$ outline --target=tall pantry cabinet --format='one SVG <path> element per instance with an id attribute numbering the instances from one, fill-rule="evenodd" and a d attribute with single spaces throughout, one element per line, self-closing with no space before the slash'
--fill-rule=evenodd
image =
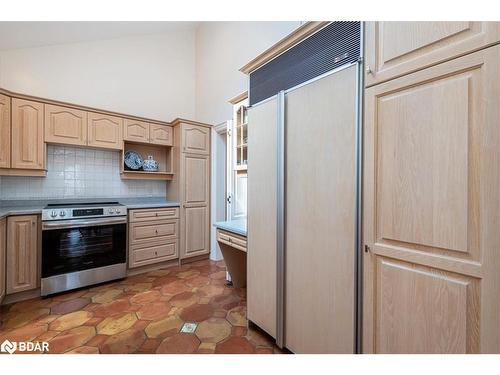
<path id="1" fill-rule="evenodd" d="M 500 45 L 488 46 L 500 41 L 500 23 L 474 22 L 371 22 L 367 24 L 365 90 L 363 205 L 364 280 L 363 307 L 363 353 L 500 353 L 500 326 L 497 321 L 500 310 L 500 216 L 500 72 L 497 65 L 500 60 Z"/>
<path id="2" fill-rule="evenodd" d="M 314 23 L 317 28 L 310 38 L 300 37 L 294 43 L 300 42 L 278 57 L 250 71 L 250 107 L 248 111 L 248 189 L 247 318 L 274 337 L 278 344 L 296 353 L 353 353 L 356 349 L 356 314 L 357 182 L 358 83 L 360 66 L 355 55 L 335 66 L 327 64 L 348 53 L 335 45 L 333 36 L 347 40 L 359 38 L 360 25 L 355 22 L 349 23 L 336 22 L 329 24 Z M 296 71 L 301 78 L 311 73 L 306 62 L 286 65 L 301 55 L 302 48 L 307 49 L 314 60 L 313 66 L 324 72 L 301 82 L 295 82 L 296 77 L 288 77 L 289 84 L 280 87 L 281 79 L 273 80 L 285 71 Z M 281 90 L 268 97 L 260 89 L 274 85 Z M 308 27 L 304 26 L 290 37 L 293 39 Z M 359 39 L 358 44 L 351 49 L 359 52 Z M 333 43 L 323 44 L 324 39 Z"/>
<path id="3" fill-rule="evenodd" d="M 176 178 L 168 183 L 168 198 L 180 201 L 180 225 L 181 229 L 180 244 L 180 260 L 200 256 L 206 256 L 210 251 L 210 172 L 211 126 L 201 123 L 178 119 L 173 122 L 174 130 L 174 171 Z"/>

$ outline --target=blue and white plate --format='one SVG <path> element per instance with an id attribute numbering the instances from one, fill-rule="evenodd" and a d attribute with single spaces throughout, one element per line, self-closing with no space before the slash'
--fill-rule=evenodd
<path id="1" fill-rule="evenodd" d="M 131 150 L 125 152 L 124 158 L 124 162 L 126 166 L 132 170 L 139 170 L 143 165 L 143 160 L 141 156 L 136 152 Z"/>

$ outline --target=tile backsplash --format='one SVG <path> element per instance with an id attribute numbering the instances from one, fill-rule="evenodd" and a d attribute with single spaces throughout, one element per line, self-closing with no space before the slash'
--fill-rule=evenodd
<path id="1" fill-rule="evenodd" d="M 64 146 L 48 145 L 47 152 L 47 177 L 19 177 L 5 176 L 0 178 L 0 196 L 2 200 L 17 199 L 50 199 L 100 197 L 166 197 L 166 181 L 122 180 L 120 174 L 120 151 L 110 151 Z"/>

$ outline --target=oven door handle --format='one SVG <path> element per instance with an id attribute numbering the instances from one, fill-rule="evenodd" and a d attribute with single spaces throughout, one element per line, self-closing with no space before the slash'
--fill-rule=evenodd
<path id="1" fill-rule="evenodd" d="M 109 218 L 87 219 L 64 220 L 49 222 L 42 222 L 42 230 L 51 230 L 71 228 L 77 228 L 86 227 L 99 226 L 119 224 L 126 224 L 127 222 L 126 217 L 113 217 Z"/>

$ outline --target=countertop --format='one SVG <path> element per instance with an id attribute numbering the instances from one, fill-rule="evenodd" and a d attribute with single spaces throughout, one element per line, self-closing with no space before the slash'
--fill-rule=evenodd
<path id="1" fill-rule="evenodd" d="M 42 209 L 49 203 L 75 203 L 92 201 L 93 202 L 102 202 L 117 201 L 121 204 L 125 205 L 128 209 L 151 208 L 172 207 L 180 206 L 179 202 L 170 201 L 164 198 L 152 197 L 139 197 L 135 198 L 100 198 L 78 199 L 58 199 L 36 200 L 8 200 L 0 201 L 0 219 L 13 215 L 20 215 L 41 214 Z"/>
<path id="2" fill-rule="evenodd" d="M 225 221 L 218 222 L 214 223 L 214 226 L 220 229 L 226 230 L 226 231 L 241 235 L 246 237 L 247 235 L 247 219 L 245 218 L 246 219 L 241 219 Z"/>

